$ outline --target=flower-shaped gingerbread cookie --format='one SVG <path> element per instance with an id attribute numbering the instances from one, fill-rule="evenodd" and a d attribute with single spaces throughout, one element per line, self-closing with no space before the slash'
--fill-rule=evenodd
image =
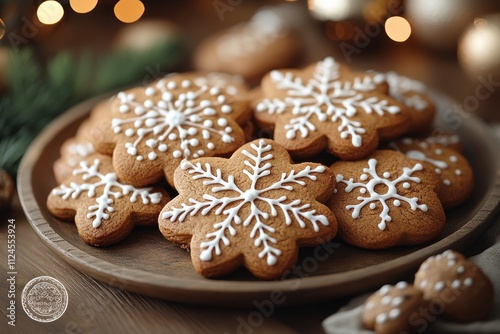
<path id="1" fill-rule="evenodd" d="M 376 149 L 380 139 L 391 139 L 407 132 L 411 116 L 403 105 L 387 95 L 388 86 L 384 81 L 378 80 L 376 75 L 368 73 L 361 74 L 351 73 L 332 58 L 327 58 L 302 70 L 274 70 L 264 77 L 262 84 L 263 99 L 256 105 L 254 115 L 257 121 L 263 126 L 274 126 L 274 139 L 288 150 L 293 156 L 300 157 L 312 156 L 325 149 L 344 160 L 354 160 L 364 157 Z"/>
<path id="2" fill-rule="evenodd" d="M 427 130 L 432 124 L 436 112 L 436 108 L 434 103 L 428 96 L 426 92 L 426 86 L 420 82 L 398 74 L 394 72 L 389 72 L 387 73 L 379 73 L 377 80 L 386 80 L 390 87 L 389 92 L 390 96 L 403 103 L 407 108 L 411 116 L 411 121 L 409 129 L 409 132 L 419 132 Z"/>
<path id="3" fill-rule="evenodd" d="M 408 333 L 414 329 L 411 324 L 418 324 L 423 318 L 418 312 L 428 304 L 423 297 L 423 293 L 419 290 L 403 281 L 402 281 L 393 286 L 389 285 L 385 285 L 367 299 L 364 305 L 362 319 L 363 324 L 367 329 L 372 329 L 378 334 Z"/>
<path id="4" fill-rule="evenodd" d="M 202 158 L 191 161 L 184 160 L 175 173 L 175 185 L 180 194 L 166 205 L 159 218 L 160 230 L 167 239 L 191 249 L 191 258 L 196 270 L 204 276 L 211 277 L 224 275 L 241 266 L 248 268 L 255 276 L 265 279 L 277 279 L 296 262 L 299 246 L 312 246 L 329 240 L 335 236 L 337 229 L 337 222 L 332 212 L 323 204 L 331 195 L 335 181 L 332 172 L 323 165 L 311 163 L 292 164 L 288 152 L 272 140 L 259 139 L 243 146 L 228 159 L 220 158 Z"/>
<path id="5" fill-rule="evenodd" d="M 111 157 L 94 153 L 80 162 L 78 167 L 74 169 L 72 175 L 65 179 L 62 185 L 52 190 L 47 200 L 47 207 L 52 214 L 62 219 L 75 221 L 80 236 L 86 243 L 97 246 L 107 246 L 118 242 L 128 236 L 135 225 L 154 225 L 161 210 L 171 197 L 162 188 L 136 188 L 119 180 L 112 167 Z"/>
<path id="6" fill-rule="evenodd" d="M 457 252 L 448 250 L 439 255 L 432 256 L 423 262 L 415 276 L 414 286 L 423 291 L 425 299 L 435 303 L 439 303 L 443 310 L 443 316 L 452 321 L 459 322 L 471 322 L 480 320 L 487 316 L 490 311 L 493 304 L 494 293 L 492 284 L 490 280 L 481 270 L 477 265 L 465 259 L 463 255 Z"/>
<path id="7" fill-rule="evenodd" d="M 426 168 L 420 163 L 409 158 L 398 152 L 385 150 L 377 152 L 362 160 L 354 162 L 336 162 L 330 167 L 336 175 L 337 184 L 329 206 L 336 215 L 339 225 L 339 236 L 347 242 L 358 247 L 373 249 L 381 249 L 401 245 L 415 245 L 429 241 L 437 236 L 441 231 L 445 222 L 445 214 L 436 192 L 439 181 L 433 170 Z"/>
<path id="8" fill-rule="evenodd" d="M 473 185 L 474 181 L 473 172 L 466 158 L 461 154 L 454 150 L 427 140 L 421 140 L 409 138 L 403 138 L 390 143 L 390 147 L 398 151 L 403 153 L 408 157 L 420 161 L 430 169 L 434 170 L 441 180 L 441 185 L 438 190 L 438 195 L 444 207 L 449 208 L 459 205 L 467 199 L 473 190 Z"/>
<path id="9" fill-rule="evenodd" d="M 159 181 L 164 175 L 169 183 L 173 186 L 173 172 L 183 159 L 190 159 L 206 156 L 227 156 L 245 143 L 245 135 L 239 124 L 245 124 L 251 114 L 246 101 L 236 99 L 216 85 L 210 85 L 200 80 L 193 74 L 180 74 L 162 79 L 146 87 L 132 89 L 118 94 L 111 104 L 107 116 L 103 116 L 102 125 L 91 132 L 96 147 L 100 152 L 110 154 L 109 149 L 113 148 L 113 165 L 119 178 L 136 186 L 141 186 Z M 100 117 L 100 112 L 92 116 Z"/>

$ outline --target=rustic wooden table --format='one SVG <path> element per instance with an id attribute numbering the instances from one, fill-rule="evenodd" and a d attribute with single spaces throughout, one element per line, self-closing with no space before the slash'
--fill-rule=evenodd
<path id="1" fill-rule="evenodd" d="M 196 306 L 179 304 L 142 296 L 97 281 L 81 273 L 56 256 L 38 237 L 29 224 L 16 197 L 10 211 L 0 213 L 0 261 L 3 280 L 0 298 L 0 306 L 2 317 L 0 321 L 0 333 L 209 333 L 322 333 L 321 321 L 341 307 L 347 300 L 333 300 L 312 305 L 260 310 L 256 307 L 252 309 L 237 309 Z M 421 80 L 461 101 L 468 96 L 473 96 L 478 82 L 468 79 L 460 69 L 453 55 L 427 53 L 416 43 L 401 45 L 383 43 L 376 47 L 369 48 L 353 56 L 351 66 L 361 69 L 394 70 Z M 64 284 L 69 294 L 68 308 L 62 318 L 50 323 L 39 323 L 32 320 L 23 312 L 21 305 L 21 294 L 23 288 L 30 279 L 43 275 L 53 276 Z M 7 295 L 4 291 L 7 268 L 7 223 L 9 219 L 15 219 L 16 249 L 16 327 L 7 326 Z M 328 55 L 333 55 L 343 59 L 337 44 L 330 42 L 315 30 L 319 27 L 311 27 L 303 32 L 306 36 L 305 59 L 316 59 Z M 482 101 L 474 112 L 489 121 L 499 121 L 500 113 L 495 108 L 500 101 L 500 93 L 494 92 L 489 98 Z M 223 25 L 228 25 L 246 15 L 243 9 L 237 8 Z M 187 33 L 198 31 L 200 27 L 185 25 Z M 212 27 L 221 22 L 213 21 Z"/>

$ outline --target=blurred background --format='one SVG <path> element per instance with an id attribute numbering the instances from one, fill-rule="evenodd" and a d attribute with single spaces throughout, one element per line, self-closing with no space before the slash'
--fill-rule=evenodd
<path id="1" fill-rule="evenodd" d="M 20 158 L 37 133 L 56 116 L 75 104 L 90 97 L 135 84 L 145 84 L 172 72 L 193 70 L 193 55 L 201 40 L 214 33 L 248 20 L 264 5 L 285 9 L 285 19 L 289 21 L 300 42 L 300 55 L 296 65 L 302 66 L 330 55 L 358 70 L 395 71 L 420 81 L 451 96 L 457 101 L 456 110 L 465 120 L 473 113 L 494 126 L 500 122 L 500 26 L 500 1 L 492 0 L 300 0 L 295 1 L 275 0 L 262 1 L 238 0 L 143 1 L 135 0 L 67 0 L 56 1 L 0 0 L 0 167 L 15 176 Z"/>

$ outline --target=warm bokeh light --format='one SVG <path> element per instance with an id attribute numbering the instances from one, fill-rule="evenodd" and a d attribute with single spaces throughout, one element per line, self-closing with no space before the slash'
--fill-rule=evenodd
<path id="1" fill-rule="evenodd" d="M 69 2 L 72 9 L 76 12 L 82 14 L 87 13 L 93 10 L 96 6 L 98 2 L 98 0 L 70 0 Z"/>
<path id="2" fill-rule="evenodd" d="M 385 23 L 385 30 L 388 37 L 394 41 L 399 42 L 404 42 L 410 37 L 411 33 L 411 27 L 409 23 L 405 18 L 398 16 L 394 16 L 387 19 Z"/>
<path id="3" fill-rule="evenodd" d="M 354 7 L 353 2 L 348 0 L 308 0 L 308 5 L 309 9 L 314 17 L 321 20 L 325 20 L 340 21 L 348 18 Z"/>
<path id="4" fill-rule="evenodd" d="M 144 14 L 145 8 L 142 2 L 137 0 L 121 0 L 115 5 L 114 10 L 115 16 L 121 21 L 125 23 L 131 23 L 136 21 L 140 19 L 140 17 Z"/>
<path id="5" fill-rule="evenodd" d="M 64 14 L 64 10 L 62 6 L 59 2 L 53 0 L 49 0 L 40 4 L 37 10 L 37 17 L 40 22 L 47 25 L 55 24 L 61 20 Z"/>
<path id="6" fill-rule="evenodd" d="M 2 39 L 5 33 L 6 28 L 4 23 L 2 19 L 0 17 L 0 39 Z"/>

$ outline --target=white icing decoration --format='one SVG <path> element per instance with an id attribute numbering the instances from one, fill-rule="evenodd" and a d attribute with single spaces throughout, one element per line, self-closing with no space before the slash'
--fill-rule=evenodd
<path id="1" fill-rule="evenodd" d="M 473 282 L 472 278 L 468 277 L 470 278 L 466 278 L 463 283 L 464 285 L 468 287 L 472 285 L 473 283 Z"/>
<path id="2" fill-rule="evenodd" d="M 403 103 L 408 107 L 415 109 L 417 111 L 421 111 L 425 110 L 428 106 L 428 102 L 419 95 L 417 94 L 409 94 L 412 93 L 420 93 L 425 92 L 426 88 L 424 84 L 420 82 L 398 74 L 394 72 L 389 72 L 384 74 L 378 74 L 381 79 L 385 79 L 389 85 L 390 89 L 390 95 L 399 101 Z"/>
<path id="3" fill-rule="evenodd" d="M 399 308 L 396 308 L 392 309 L 389 313 L 389 318 L 391 319 L 395 319 L 399 317 L 401 313 L 400 309 Z"/>
<path id="4" fill-rule="evenodd" d="M 407 287 L 409 285 L 406 282 L 402 281 L 399 282 L 394 286 L 398 289 L 403 289 Z"/>
<path id="5" fill-rule="evenodd" d="M 115 173 L 109 173 L 104 175 L 99 172 L 99 168 L 101 163 L 97 158 L 90 167 L 86 161 L 80 161 L 80 168 L 73 171 L 73 175 L 81 175 L 82 183 L 71 182 L 69 186 L 63 185 L 53 190 L 53 194 L 61 197 L 64 201 L 70 198 L 77 199 L 82 193 L 86 193 L 89 198 L 94 198 L 96 195 L 96 190 L 102 187 L 102 194 L 94 200 L 96 204 L 88 207 L 88 211 L 87 218 L 94 218 L 92 225 L 95 228 L 100 227 L 104 220 L 109 219 L 110 215 L 115 211 L 113 198 L 119 199 L 123 196 L 129 196 L 132 203 L 136 202 L 139 196 L 145 206 L 151 202 L 155 204 L 160 202 L 162 194 L 158 192 L 156 193 L 151 193 L 152 188 L 144 188 L 140 189 L 119 182 Z M 92 179 L 93 183 L 87 182 Z"/>
<path id="6" fill-rule="evenodd" d="M 465 272 L 465 269 L 462 265 L 457 268 L 457 273 L 461 274 Z"/>
<path id="7" fill-rule="evenodd" d="M 70 167 L 76 167 L 82 159 L 93 153 L 95 153 L 95 149 L 93 145 L 89 142 L 80 142 L 82 143 L 77 143 L 68 145 L 67 148 L 68 152 L 70 155 L 67 160 Z"/>
<path id="8" fill-rule="evenodd" d="M 330 224 L 324 215 L 317 214 L 310 204 L 302 202 L 293 191 L 299 186 L 303 188 L 306 184 L 303 179 L 317 180 L 316 173 L 322 173 L 326 170 L 324 166 L 318 166 L 313 169 L 309 166 L 299 171 L 292 170 L 289 174 L 283 173 L 279 181 L 273 183 L 263 188 L 258 186 L 266 176 L 270 175 L 273 168 L 273 155 L 267 152 L 272 151 L 272 145 L 261 139 L 257 145 L 250 144 L 252 151 L 242 149 L 241 154 L 246 157 L 244 163 L 247 168 L 242 171 L 251 183 L 246 191 L 236 185 L 234 176 L 229 174 L 225 180 L 220 169 L 214 171 L 209 163 L 202 165 L 200 163 L 194 164 L 186 160 L 182 161 L 181 168 L 191 174 L 193 180 L 202 179 L 204 185 L 210 185 L 213 194 L 203 194 L 204 201 L 200 201 L 190 198 L 188 204 L 183 203 L 181 208 L 174 208 L 162 214 L 162 219 L 183 222 L 187 215 L 193 216 L 199 213 L 206 215 L 215 208 L 215 215 L 223 215 L 227 217 L 213 225 L 215 231 L 209 233 L 205 236 L 208 241 L 201 242 L 200 247 L 202 251 L 199 258 L 203 261 L 210 261 L 213 257 L 222 254 L 221 243 L 225 246 L 231 245 L 230 237 L 237 233 L 232 224 L 241 224 L 245 227 L 253 226 L 249 235 L 254 240 L 254 247 L 262 247 L 262 251 L 258 255 L 259 259 L 266 258 L 267 265 L 272 266 L 276 264 L 282 252 L 278 247 L 276 239 L 272 236 L 276 231 L 274 227 L 266 225 L 266 221 L 271 216 L 275 217 L 280 211 L 283 215 L 284 223 L 288 226 L 295 222 L 302 228 L 306 228 L 308 224 L 303 220 L 309 221 L 314 231 L 319 232 L 319 224 L 326 226 Z M 284 191 L 289 191 L 295 198 L 290 199 L 285 196 L 274 198 L 270 195 L 275 191 Z M 250 215 L 241 218 L 241 207 L 250 205 Z M 221 191 L 226 192 L 224 197 L 218 198 L 213 195 Z M 269 211 L 263 211 L 265 206 Z M 232 196 L 226 193 L 233 192 Z M 266 205 L 257 205 L 259 202 Z"/>
<path id="9" fill-rule="evenodd" d="M 438 291 L 442 291 L 445 287 L 445 283 L 443 281 L 439 281 L 437 282 L 436 282 L 434 286 L 434 290 Z"/>
<path id="10" fill-rule="evenodd" d="M 368 309 L 370 309 L 374 308 L 376 304 L 375 303 L 374 301 L 371 301 L 367 303 L 365 307 Z"/>
<path id="11" fill-rule="evenodd" d="M 359 204 L 346 206 L 347 211 L 353 209 L 352 216 L 355 219 L 359 217 L 361 209 L 368 204 L 370 209 L 375 209 L 374 204 L 378 202 L 382 205 L 382 210 L 379 216 L 381 220 L 378 224 L 379 230 L 385 230 L 386 226 L 386 222 L 390 222 L 393 218 L 389 215 L 390 210 L 386 200 L 393 199 L 408 203 L 413 211 L 419 209 L 425 212 L 429 209 L 425 204 L 418 204 L 418 197 L 409 198 L 399 195 L 396 187 L 400 182 L 409 181 L 417 183 L 421 182 L 420 178 L 411 176 L 415 171 L 419 171 L 423 169 L 422 165 L 418 163 L 412 168 L 404 167 L 401 175 L 394 180 L 390 180 L 382 178 L 376 172 L 377 159 L 369 159 L 368 164 L 369 168 L 364 168 L 363 172 L 372 176 L 369 181 L 364 183 L 356 182 L 351 178 L 348 180 L 344 180 L 344 176 L 340 174 L 337 175 L 337 182 L 341 182 L 346 184 L 345 191 L 348 193 L 358 187 L 366 188 L 368 195 L 367 197 L 360 196 L 356 199 L 361 201 Z M 385 194 L 380 194 L 375 191 L 375 187 L 380 184 L 386 185 L 387 191 Z"/>
<path id="12" fill-rule="evenodd" d="M 185 89 L 191 90 L 181 93 L 173 91 L 179 87 L 172 81 L 168 82 L 164 79 L 156 83 L 156 88 L 151 87 L 145 88 L 146 96 L 158 95 L 161 100 L 156 104 L 148 98 L 142 102 L 137 100 L 132 94 L 117 94 L 120 104 L 119 109 L 124 117 L 112 119 L 112 128 L 115 133 L 123 132 L 131 140 L 125 144 L 129 155 L 141 157 L 138 161 L 146 157 L 150 160 L 155 160 L 159 154 L 163 154 L 170 150 L 173 158 L 188 158 L 201 149 L 204 144 L 192 137 L 203 131 L 203 138 L 208 139 L 218 135 L 224 143 L 231 143 L 235 139 L 229 134 L 234 130 L 229 126 L 228 117 L 232 110 L 231 106 L 217 101 L 220 96 L 209 99 L 205 94 L 215 87 L 207 85 L 198 85 L 188 80 L 182 81 L 180 85 Z M 138 145 L 144 141 L 147 147 L 142 148 Z M 218 122 L 212 122 L 215 116 Z M 177 152 L 181 152 L 180 156 Z"/>
<path id="13" fill-rule="evenodd" d="M 450 145 L 457 144 L 461 141 L 458 135 L 448 135 L 444 134 L 446 135 L 438 135 L 430 136 L 425 139 L 428 142 L 433 143 L 440 144 L 444 146 L 448 146 Z"/>
<path id="14" fill-rule="evenodd" d="M 382 324 L 386 322 L 388 317 L 387 314 L 383 313 L 381 313 L 377 315 L 375 320 L 377 324 Z"/>
<path id="15" fill-rule="evenodd" d="M 392 297 L 388 295 L 384 296 L 381 300 L 381 302 L 383 305 L 387 305 L 391 303 L 392 299 Z"/>
<path id="16" fill-rule="evenodd" d="M 383 286 L 382 286 L 379 291 L 382 295 L 385 295 L 386 294 L 391 290 L 392 286 L 387 284 Z"/>
<path id="17" fill-rule="evenodd" d="M 402 151 L 398 145 L 394 141 L 390 145 L 396 150 L 403 153 L 410 158 L 417 160 L 424 161 L 430 163 L 435 166 L 434 172 L 439 175 L 441 175 L 443 169 L 448 169 L 449 165 L 444 161 L 430 158 L 423 152 L 418 150 L 414 150 Z M 458 160 L 456 156 L 450 156 L 449 161 L 455 164 Z M 451 185 L 451 180 L 447 179 L 443 179 L 442 183 L 448 186 Z M 438 155 L 442 155 L 443 153 L 442 149 L 437 149 L 433 152 Z M 454 173 L 458 176 L 462 175 L 462 171 L 460 169 L 456 169 Z M 404 144 L 409 143 L 404 140 L 400 141 Z M 409 144 L 412 144 L 414 140 L 410 140 Z"/>
<path id="18" fill-rule="evenodd" d="M 244 57 L 252 57 L 256 54 L 263 51 L 269 46 L 273 44 L 276 40 L 285 36 L 289 32 L 289 27 L 286 21 L 279 14 L 272 10 L 266 9 L 256 13 L 249 22 L 239 24 L 233 27 L 218 39 L 216 45 L 217 54 L 223 59 L 230 59 Z"/>
<path id="19" fill-rule="evenodd" d="M 422 280 L 419 285 L 421 288 L 425 288 L 427 286 L 428 282 L 427 280 Z"/>
<path id="20" fill-rule="evenodd" d="M 382 116 L 386 113 L 396 114 L 401 111 L 398 106 L 390 105 L 388 100 L 381 100 L 374 96 L 365 96 L 365 92 L 374 91 L 380 82 L 369 76 L 362 78 L 358 77 L 351 81 L 340 81 L 339 64 L 332 58 L 326 58 L 322 61 L 318 62 L 312 78 L 306 83 L 300 78 L 289 72 L 271 71 L 270 76 L 277 89 L 286 90 L 287 96 L 283 99 L 265 99 L 257 105 L 256 111 L 280 114 L 289 113 L 297 117 L 291 119 L 285 126 L 287 138 L 291 140 L 309 137 L 310 132 L 317 131 L 315 122 L 328 122 L 339 123 L 338 130 L 342 139 L 351 138 L 351 144 L 355 147 L 362 147 L 362 136 L 366 131 L 361 122 L 351 119 L 360 112 Z"/>
<path id="21" fill-rule="evenodd" d="M 461 281 L 457 279 L 455 279 L 452 283 L 452 285 L 451 283 L 452 288 L 457 289 L 461 286 Z"/>

